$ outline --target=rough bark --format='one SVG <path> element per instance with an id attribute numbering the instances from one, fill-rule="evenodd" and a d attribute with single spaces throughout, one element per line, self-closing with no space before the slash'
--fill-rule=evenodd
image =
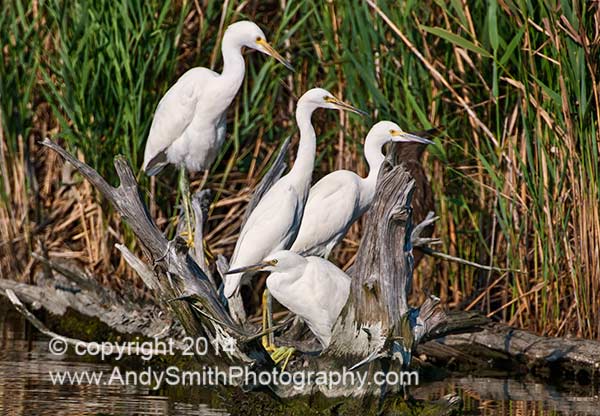
<path id="1" fill-rule="evenodd" d="M 374 372 L 380 365 L 382 369 L 405 368 L 410 365 L 413 350 L 420 340 L 444 321 L 445 316 L 439 305 L 439 299 L 430 296 L 420 308 L 411 308 L 408 303 L 411 288 L 414 263 L 412 253 L 412 223 L 411 200 L 414 182 L 404 167 L 391 165 L 389 158 L 380 171 L 376 195 L 366 219 L 365 231 L 360 244 L 355 265 L 351 269 L 352 282 L 349 299 L 334 328 L 332 342 L 324 354 L 334 361 L 355 363 L 353 369 L 368 365 L 367 371 Z"/>
<path id="2" fill-rule="evenodd" d="M 474 360 L 487 362 L 493 368 L 494 360 L 514 363 L 513 370 L 518 372 L 522 369 L 529 371 L 538 369 L 545 372 L 551 369 L 567 372 L 576 373 L 584 369 L 590 379 L 600 376 L 600 341 L 571 338 L 556 338 L 539 336 L 527 331 L 514 328 L 498 323 L 490 323 L 480 326 L 482 330 L 472 333 L 455 334 L 424 344 L 419 348 L 419 352 L 431 357 L 442 360 L 454 359 L 467 365 Z M 463 321 L 467 318 L 464 313 L 457 313 L 455 320 Z M 464 356 L 463 351 L 471 351 L 471 354 Z M 444 328 L 445 332 L 450 328 Z"/>
<path id="3" fill-rule="evenodd" d="M 181 326 L 171 318 L 170 314 L 162 313 L 162 308 L 150 302 L 144 305 L 135 304 L 109 292 L 107 297 L 107 289 L 101 290 L 92 287 L 86 288 L 76 284 L 71 284 L 62 274 L 56 273 L 52 280 L 38 274 L 36 286 L 5 279 L 0 279 L 0 288 L 3 294 L 10 290 L 14 292 L 21 301 L 31 305 L 35 309 L 43 308 L 57 316 L 63 315 L 69 308 L 85 316 L 97 318 L 116 331 L 126 334 L 139 334 L 149 337 L 167 337 L 180 338 L 182 334 Z"/>

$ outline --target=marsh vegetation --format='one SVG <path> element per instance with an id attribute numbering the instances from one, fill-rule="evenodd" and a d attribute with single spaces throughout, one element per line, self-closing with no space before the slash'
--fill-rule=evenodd
<path id="1" fill-rule="evenodd" d="M 37 142 L 49 135 L 116 184 L 112 162 L 114 154 L 123 154 L 135 168 L 141 165 L 144 144 L 156 104 L 169 85 L 191 65 L 221 67 L 218 40 L 226 24 L 246 17 L 263 26 L 272 43 L 293 61 L 297 71 L 291 75 L 275 63 L 254 55 L 248 62 L 248 75 L 229 113 L 230 133 L 206 186 L 217 191 L 204 235 L 213 253 L 231 255 L 247 199 L 284 138 L 295 133 L 291 115 L 298 95 L 317 84 L 370 111 L 374 119 L 393 119 L 410 131 L 445 125 L 445 135 L 430 149 L 424 162 L 434 188 L 439 219 L 436 231 L 446 253 L 513 271 L 498 274 L 428 258 L 416 273 L 415 293 L 436 293 L 449 308 L 475 309 L 507 323 L 548 335 L 600 337 L 600 252 L 600 133 L 599 77 L 600 15 L 599 3 L 577 1 L 399 2 L 346 1 L 212 2 L 108 1 L 8 0 L 0 13 L 0 104 L 2 124 L 0 162 L 0 264 L 3 278 L 33 281 L 38 265 L 28 253 L 45 251 L 52 258 L 75 262 L 103 283 L 138 296 L 149 296 L 113 246 L 118 241 L 138 250 L 132 232 L 85 181 Z M 349 168 L 365 173 L 361 144 L 370 124 L 344 115 L 319 114 L 317 179 L 334 169 Z M 146 192 L 152 214 L 162 229 L 171 234 L 178 198 L 175 173 L 150 181 L 141 173 L 138 178 Z M 357 223 L 332 258 L 346 268 L 353 262 L 362 228 Z"/>

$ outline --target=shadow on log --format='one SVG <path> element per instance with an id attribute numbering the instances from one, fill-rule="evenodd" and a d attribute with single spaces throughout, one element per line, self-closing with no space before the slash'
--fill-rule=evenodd
<path id="1" fill-rule="evenodd" d="M 435 211 L 435 207 L 434 194 L 423 164 L 423 155 L 429 145 L 416 142 L 404 142 L 402 143 L 392 143 L 390 156 L 394 164 L 403 164 L 415 182 L 412 200 L 413 218 L 413 223 L 418 224 L 425 220 L 429 212 Z M 414 135 L 432 140 L 442 135 L 444 127 L 440 126 L 428 130 L 412 132 Z M 420 234 L 421 238 L 430 238 L 433 234 L 435 226 L 433 222 L 426 226 Z M 419 247 L 415 247 L 413 254 L 414 258 L 415 269 L 423 258 L 423 252 Z"/>

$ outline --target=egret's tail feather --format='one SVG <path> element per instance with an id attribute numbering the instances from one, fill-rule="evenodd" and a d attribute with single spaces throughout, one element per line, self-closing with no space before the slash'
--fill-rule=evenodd
<path id="1" fill-rule="evenodd" d="M 224 288 L 223 292 L 226 298 L 230 298 L 239 292 L 242 276 L 241 272 L 237 274 L 229 275 L 225 276 L 225 281 Z"/>
<path id="2" fill-rule="evenodd" d="M 160 152 L 146 163 L 143 164 L 143 169 L 148 176 L 155 176 L 167 166 L 168 162 L 166 157 L 166 153 L 164 151 Z"/>

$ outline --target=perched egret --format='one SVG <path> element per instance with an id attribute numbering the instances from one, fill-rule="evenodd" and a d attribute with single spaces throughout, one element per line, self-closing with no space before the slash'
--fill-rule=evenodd
<path id="1" fill-rule="evenodd" d="M 310 187 L 316 149 L 316 136 L 311 120 L 312 113 L 318 108 L 347 110 L 363 114 L 360 110 L 339 100 L 326 90 L 319 88 L 315 88 L 306 92 L 297 102 L 296 119 L 300 132 L 299 146 L 295 162 L 289 173 L 279 179 L 263 197 L 250 215 L 238 238 L 231 261 L 231 270 L 259 262 L 273 253 L 290 247 L 298 233 Z M 229 298 L 239 290 L 243 277 L 251 277 L 250 273 L 232 273 L 225 279 L 224 295 Z M 269 298 L 268 289 L 263 296 L 263 310 L 267 309 L 270 324 Z M 267 350 L 276 350 L 270 337 L 264 337 L 263 342 Z"/>
<path id="2" fill-rule="evenodd" d="M 208 169 L 215 159 L 226 135 L 226 112 L 240 87 L 245 75 L 245 64 L 242 52 L 244 46 L 274 57 L 288 68 L 292 69 L 291 65 L 267 42 L 264 33 L 254 22 L 242 21 L 230 25 L 225 32 L 222 41 L 223 71 L 219 74 L 207 68 L 198 67 L 188 70 L 167 92 L 160 101 L 154 115 L 145 149 L 143 169 L 150 176 L 157 175 L 168 163 L 180 166 L 180 184 L 184 200 L 184 207 L 188 224 L 188 232 L 191 238 L 189 186 L 185 169 L 191 173 Z"/>
<path id="3" fill-rule="evenodd" d="M 395 123 L 388 121 L 380 121 L 373 126 L 365 139 L 364 152 L 369 168 L 368 176 L 363 178 L 353 172 L 346 170 L 338 170 L 327 175 L 320 180 L 311 188 L 298 235 L 290 250 L 305 255 L 314 255 L 327 258 L 332 250 L 343 238 L 352 224 L 368 209 L 375 195 L 376 183 L 380 168 L 385 158 L 382 152 L 382 147 L 388 142 L 416 142 L 430 145 L 431 141 L 405 132 Z"/>
<path id="4" fill-rule="evenodd" d="M 266 271 L 270 273 L 266 281 L 266 286 L 274 298 L 289 310 L 303 319 L 325 349 L 329 345 L 333 326 L 348 298 L 350 287 L 350 277 L 337 267 L 327 260 L 314 256 L 304 257 L 291 251 L 283 250 L 269 255 L 260 263 L 233 270 L 227 273 L 240 273 L 256 271 Z M 286 363 L 294 349 L 290 349 L 285 355 Z"/>

